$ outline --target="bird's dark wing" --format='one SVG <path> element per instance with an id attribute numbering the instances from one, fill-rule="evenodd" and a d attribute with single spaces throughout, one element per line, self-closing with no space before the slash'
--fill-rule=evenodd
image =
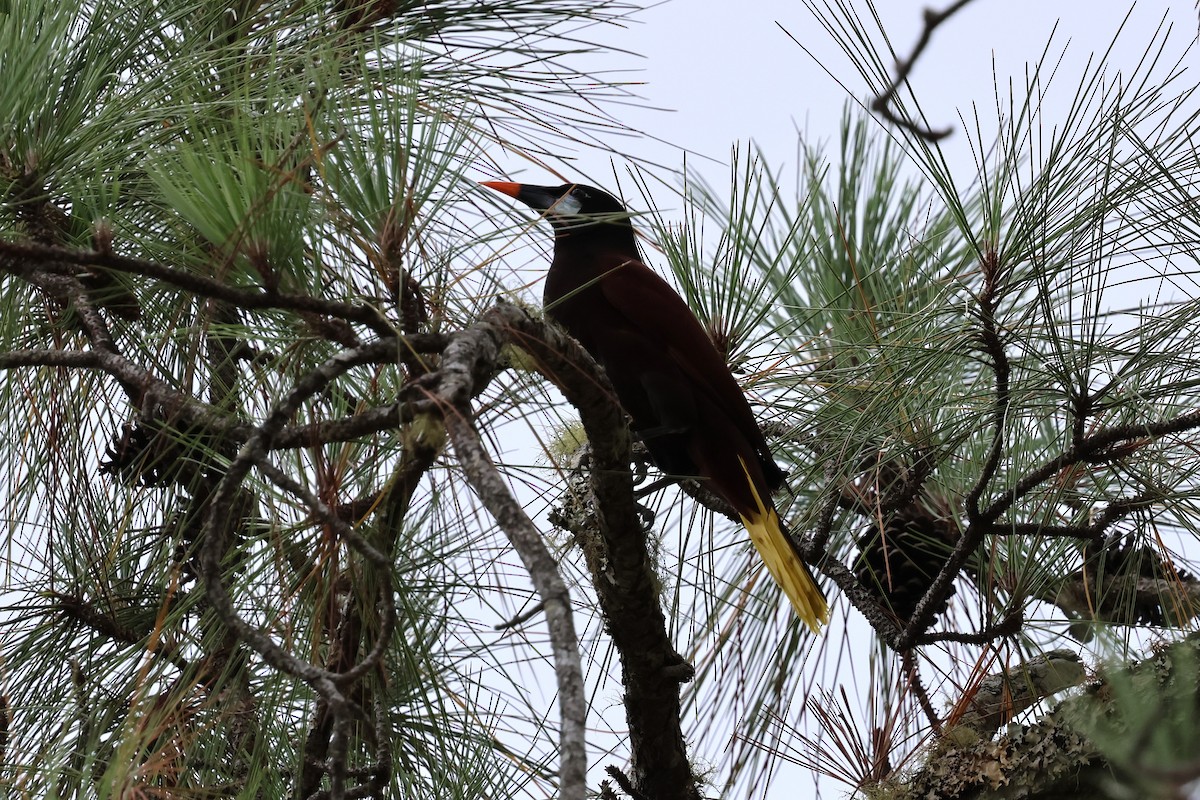
<path id="1" fill-rule="evenodd" d="M 723 411 L 756 452 L 769 460 L 769 450 L 741 388 L 731 374 L 729 367 L 712 342 L 708 334 L 684 300 L 655 272 L 639 261 L 629 260 L 608 272 L 598 284 L 604 298 L 649 345 L 664 352 L 697 390 L 705 393 L 710 401 Z"/>

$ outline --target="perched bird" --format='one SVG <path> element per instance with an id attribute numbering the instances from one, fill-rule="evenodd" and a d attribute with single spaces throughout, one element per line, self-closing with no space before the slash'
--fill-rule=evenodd
<path id="1" fill-rule="evenodd" d="M 544 303 L 548 315 L 569 332 L 605 369 L 620 402 L 657 465 L 666 474 L 697 478 L 737 510 L 772 578 L 783 589 L 802 620 L 815 632 L 829 615 L 826 601 L 781 523 L 770 495 L 783 485 L 785 475 L 773 459 L 742 390 L 705 329 L 681 297 L 641 260 L 629 214 L 619 201 L 602 190 L 577 184 L 549 187 L 506 182 L 486 182 L 482 185 L 510 196 L 541 212 L 554 228 L 554 256 L 545 282 Z"/>

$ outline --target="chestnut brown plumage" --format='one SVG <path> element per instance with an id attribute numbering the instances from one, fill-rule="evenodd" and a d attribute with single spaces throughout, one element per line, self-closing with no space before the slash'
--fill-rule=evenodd
<path id="1" fill-rule="evenodd" d="M 660 470 L 670 475 L 696 477 L 735 508 L 770 573 L 788 597 L 801 619 L 816 632 L 828 616 L 827 603 L 782 525 L 770 496 L 784 481 L 742 391 L 706 331 L 682 298 L 641 260 L 628 212 L 616 198 L 596 188 L 575 184 L 551 187 L 505 182 L 485 182 L 485 186 L 512 197 L 541 212 L 554 228 L 554 255 L 545 283 L 544 302 L 547 314 L 567 330 L 604 367 L 621 404 Z"/>

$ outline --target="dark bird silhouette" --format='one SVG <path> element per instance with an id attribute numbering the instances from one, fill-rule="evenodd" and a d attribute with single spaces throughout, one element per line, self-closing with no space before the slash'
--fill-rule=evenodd
<path id="1" fill-rule="evenodd" d="M 828 616 L 827 603 L 782 525 L 770 495 L 783 485 L 785 475 L 774 461 L 743 392 L 707 332 L 681 297 L 641 260 L 628 212 L 618 200 L 600 189 L 574 184 L 550 187 L 504 182 L 485 182 L 485 186 L 512 197 L 543 213 L 555 230 L 554 255 L 545 283 L 544 304 L 547 314 L 569 332 L 604 367 L 621 404 L 660 470 L 667 474 L 698 478 L 737 511 L 769 572 L 788 597 L 802 620 L 815 632 Z"/>

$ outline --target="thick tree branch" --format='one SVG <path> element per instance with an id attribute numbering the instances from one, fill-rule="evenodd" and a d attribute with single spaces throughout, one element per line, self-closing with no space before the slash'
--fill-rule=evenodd
<path id="1" fill-rule="evenodd" d="M 586 794 L 586 702 L 578 640 L 574 629 L 569 593 L 539 532 L 511 493 L 487 453 L 469 417 L 471 399 L 485 389 L 501 362 L 501 349 L 507 338 L 503 315 L 512 306 L 501 306 L 470 328 L 450 338 L 437 370 L 418 377 L 412 384 L 411 396 L 424 398 L 413 402 L 416 413 L 439 414 L 470 484 L 512 544 L 526 566 L 546 612 L 553 650 L 553 660 L 558 681 L 561 724 L 560 753 L 560 797 L 582 799 Z M 282 416 L 280 412 L 268 419 L 268 424 Z M 278 412 L 284 411 L 291 404 L 284 402 Z"/>
<path id="2" fill-rule="evenodd" d="M 879 601 L 878 597 L 861 582 L 850 569 L 835 559 L 827 556 L 818 563 L 819 571 L 831 579 L 839 588 L 848 601 L 860 612 L 880 637 L 895 649 L 903 632 L 897 624 L 894 614 Z"/>
<path id="3" fill-rule="evenodd" d="M 629 723 L 633 788 L 638 795 L 651 800 L 696 799 L 699 795 L 680 723 L 679 681 L 691 679 L 691 669 L 676 652 L 668 635 L 646 538 L 634 500 L 628 423 L 604 374 L 580 345 L 557 329 L 532 318 L 510 305 L 497 309 L 508 325 L 513 341 L 531 354 L 579 412 L 591 448 L 589 478 L 593 504 L 578 520 L 578 533 L 586 537 L 584 549 L 607 627 L 621 658 L 627 719 Z"/>
<path id="4" fill-rule="evenodd" d="M 15 369 L 40 366 L 48 366 L 90 369 L 97 369 L 101 367 L 101 355 L 94 351 L 40 349 L 36 350 L 22 350 L 0 353 L 0 370 Z"/>
<path id="5" fill-rule="evenodd" d="M 1077 653 L 1069 650 L 1054 650 L 1034 657 L 1016 667 L 985 677 L 973 690 L 964 696 L 951 714 L 948 723 L 969 728 L 982 736 L 990 737 L 993 732 L 1024 711 L 1047 697 L 1082 684 L 1085 679 L 1085 669 Z"/>
<path id="6" fill-rule="evenodd" d="M 992 733 L 1019 712 L 1056 693 L 1082 683 L 1086 673 L 1077 656 L 1069 651 L 1050 651 L 1013 668 L 985 678 L 955 713 L 957 726 L 928 749 L 917 768 L 886 786 L 886 796 L 901 800 L 985 800 L 1055 800 L 1111 796 L 1114 788 L 1132 797 L 1184 797 L 1186 785 L 1200 777 L 1200 764 L 1193 747 L 1200 648 L 1195 636 L 1156 650 L 1149 659 L 1100 670 L 1100 678 L 1035 722 L 1024 725 L 1010 724 L 994 739 Z"/>

